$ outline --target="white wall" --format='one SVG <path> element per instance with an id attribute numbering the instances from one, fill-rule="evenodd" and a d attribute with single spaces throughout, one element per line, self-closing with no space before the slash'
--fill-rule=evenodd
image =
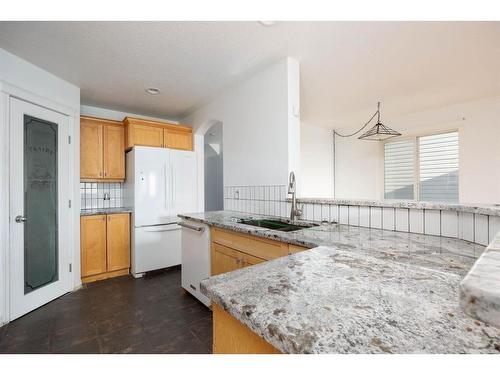
<path id="1" fill-rule="evenodd" d="M 298 62 L 288 57 L 272 65 L 219 95 L 210 102 L 182 120 L 182 122 L 193 125 L 198 134 L 204 134 L 210 124 L 216 120 L 223 123 L 224 165 L 224 186 L 251 185 L 273 185 L 286 184 L 289 170 L 299 170 L 299 149 L 300 129 L 298 125 L 299 92 L 299 73 Z M 288 146 L 290 139 L 293 147 Z M 295 108 L 295 116 L 291 111 Z"/>
<path id="2" fill-rule="evenodd" d="M 416 113 L 396 118 L 385 118 L 383 122 L 407 136 L 419 135 L 450 130 L 459 130 L 460 143 L 459 147 L 460 167 L 459 185 L 460 203 L 500 203 L 500 97 L 492 97 L 448 106 Z M 383 199 L 383 147 L 381 143 L 368 141 L 361 141 L 354 137 L 347 139 L 337 139 L 336 198 Z"/>
<path id="3" fill-rule="evenodd" d="M 322 127 L 313 126 L 303 122 L 301 123 L 300 138 L 301 145 L 300 148 L 301 177 L 298 183 L 300 186 L 300 193 L 301 197 L 307 197 L 330 198 L 333 196 L 333 169 L 332 165 L 333 155 L 333 145 L 332 130 Z"/>
<path id="4" fill-rule="evenodd" d="M 80 206 L 79 193 L 79 125 L 80 90 L 79 88 L 11 54 L 4 50 L 0 49 L 0 140 L 1 144 L 0 163 L 0 313 L 0 324 L 7 321 L 8 317 L 6 306 L 9 276 L 6 271 L 9 221 L 8 196 L 8 177 L 9 173 L 8 162 L 9 149 L 8 144 L 8 107 L 9 95 L 14 95 L 18 97 L 49 108 L 54 109 L 69 116 L 70 121 L 70 132 L 72 139 L 69 157 L 72 169 L 71 189 L 73 205 L 72 212 L 72 223 L 73 239 L 72 243 L 73 257 L 73 280 L 75 287 L 80 284 L 79 221 Z"/>
<path id="5" fill-rule="evenodd" d="M 95 117 L 112 120 L 121 121 L 127 116 L 132 117 L 152 120 L 163 121 L 167 121 L 173 123 L 179 123 L 176 121 L 165 118 L 160 118 L 141 115 L 120 111 L 104 108 L 92 106 L 84 105 L 80 105 L 80 115 Z"/>

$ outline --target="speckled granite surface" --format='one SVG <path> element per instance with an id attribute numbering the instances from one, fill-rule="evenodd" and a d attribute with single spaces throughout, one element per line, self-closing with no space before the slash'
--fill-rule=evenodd
<path id="1" fill-rule="evenodd" d="M 280 232 L 273 230 L 259 228 L 237 223 L 240 218 L 264 218 L 264 216 L 226 211 L 178 215 L 185 218 L 213 226 L 302 246 L 311 247 L 322 246 L 332 246 L 341 250 L 358 251 L 381 259 L 392 260 L 407 264 L 411 264 L 443 270 L 464 276 L 472 266 L 475 260 L 484 251 L 484 246 L 474 244 L 461 240 L 443 237 L 350 226 L 337 224 L 326 224 L 294 232 Z"/>
<path id="2" fill-rule="evenodd" d="M 219 227 L 294 244 L 320 247 L 208 279 L 202 282 L 202 291 L 248 327 L 280 350 L 287 353 L 371 353 L 382 352 L 405 353 L 468 353 L 485 352 L 500 353 L 500 330 L 474 320 L 463 312 L 458 303 L 458 290 L 460 281 L 485 247 L 458 240 L 439 237 L 330 224 L 289 233 L 257 228 L 235 223 L 241 217 L 258 216 L 225 211 L 185 215 L 181 217 Z"/>
<path id="3" fill-rule="evenodd" d="M 105 214 L 124 213 L 129 213 L 133 212 L 133 208 L 124 207 L 120 207 L 122 208 L 105 208 L 89 209 L 85 209 L 80 211 L 80 216 L 101 215 Z"/>
<path id="4" fill-rule="evenodd" d="M 421 209 L 443 210 L 463 212 L 496 216 L 500 216 L 500 204 L 496 205 L 478 204 L 458 204 L 439 202 L 428 202 L 405 200 L 366 200 L 344 199 L 309 198 L 298 198 L 296 202 L 303 203 L 323 204 L 342 205 L 368 206 L 379 207 L 408 208 Z"/>
<path id="5" fill-rule="evenodd" d="M 499 232 L 490 244 L 474 265 L 467 275 L 462 281 L 460 285 L 460 303 L 466 313 L 476 318 L 496 326 L 500 328 L 500 234 Z"/>
<path id="6" fill-rule="evenodd" d="M 459 308 L 457 299 L 458 285 L 461 277 L 455 274 L 379 259 L 357 252 L 326 247 L 319 247 L 314 249 L 207 279 L 201 285 L 203 292 L 232 315 L 281 351 L 287 353 L 500 353 L 500 330 L 471 319 Z"/>

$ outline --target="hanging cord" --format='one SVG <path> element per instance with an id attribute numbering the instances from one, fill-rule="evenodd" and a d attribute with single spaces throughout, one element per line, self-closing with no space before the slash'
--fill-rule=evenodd
<path id="1" fill-rule="evenodd" d="M 374 118 L 378 115 L 378 122 L 380 122 L 380 102 L 378 102 L 378 106 L 377 110 L 372 116 L 360 129 L 355 132 L 351 134 L 341 134 L 339 133 L 335 130 L 333 130 L 333 163 L 333 196 L 335 199 L 336 195 L 336 143 L 335 141 L 337 136 L 345 138 L 353 136 L 359 133 L 367 127 Z"/>
<path id="2" fill-rule="evenodd" d="M 378 102 L 378 108 L 377 110 L 372 116 L 360 129 L 353 133 L 344 135 L 339 133 L 335 130 L 333 130 L 334 134 L 339 136 L 342 137 L 349 137 L 353 136 L 357 134 L 367 127 L 374 118 L 378 115 L 379 122 L 380 120 L 380 102 Z"/>

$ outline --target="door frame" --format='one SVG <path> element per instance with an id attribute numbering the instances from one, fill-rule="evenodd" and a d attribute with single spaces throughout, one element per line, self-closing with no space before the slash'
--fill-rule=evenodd
<path id="1" fill-rule="evenodd" d="M 69 279 L 68 291 L 74 290 L 81 287 L 80 272 L 79 220 L 80 207 L 79 190 L 79 108 L 72 108 L 23 89 L 0 79 L 0 219 L 0 326 L 10 321 L 10 240 L 9 235 L 11 222 L 9 218 L 10 212 L 10 196 L 9 192 L 10 186 L 9 176 L 10 140 L 10 98 L 12 97 L 68 116 L 68 131 L 71 141 L 68 146 L 69 156 L 68 197 L 71 201 L 70 222 L 68 226 L 68 243 L 70 248 L 68 255 L 72 265 L 72 272 Z"/>

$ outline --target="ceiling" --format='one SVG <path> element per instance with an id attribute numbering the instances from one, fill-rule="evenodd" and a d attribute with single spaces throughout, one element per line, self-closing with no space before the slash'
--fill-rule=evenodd
<path id="1" fill-rule="evenodd" d="M 279 22 L 268 28 L 257 22 L 0 22 L 0 47 L 13 53 L 80 87 L 82 104 L 91 105 L 135 113 L 174 119 L 180 119 L 225 89 L 271 62 L 287 56 L 295 57 L 301 63 L 301 120 L 308 124 L 327 127 L 339 127 L 358 123 L 376 109 L 376 102 L 381 99 L 385 118 L 487 96 L 500 95 L 500 22 Z M 151 86 L 160 88 L 163 92 L 157 96 L 146 95 L 144 89 Z"/>

